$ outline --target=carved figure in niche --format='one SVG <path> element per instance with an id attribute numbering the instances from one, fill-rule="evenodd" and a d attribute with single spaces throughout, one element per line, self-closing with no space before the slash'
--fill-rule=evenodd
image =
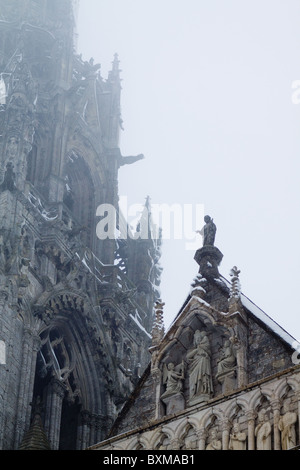
<path id="1" fill-rule="evenodd" d="M 206 446 L 206 450 L 220 450 L 222 449 L 222 445 L 220 440 L 218 440 L 217 433 L 217 428 L 213 428 L 211 432 L 211 442 Z"/>
<path id="2" fill-rule="evenodd" d="M 205 332 L 198 330 L 194 333 L 193 348 L 187 352 L 187 361 L 189 366 L 190 399 L 194 397 L 198 397 L 202 395 L 208 396 L 212 393 L 213 389 L 211 373 L 211 352 L 209 340 Z"/>
<path id="3" fill-rule="evenodd" d="M 10 137 L 9 142 L 8 140 L 7 146 L 6 157 L 11 160 L 14 160 L 17 155 L 18 151 L 18 149 L 19 141 L 17 137 Z"/>
<path id="4" fill-rule="evenodd" d="M 230 435 L 229 446 L 229 450 L 246 450 L 246 439 L 247 437 L 245 432 L 241 432 L 240 429 L 239 423 L 236 422 L 233 426 L 233 431 Z"/>
<path id="5" fill-rule="evenodd" d="M 217 373 L 217 377 L 227 372 L 231 371 L 235 368 L 236 364 L 236 358 L 232 343 L 229 339 L 225 340 L 225 341 L 222 353 L 222 356 L 218 363 Z"/>
<path id="6" fill-rule="evenodd" d="M 297 420 L 297 414 L 290 411 L 290 403 L 287 399 L 284 404 L 284 415 L 279 418 L 278 427 L 281 432 L 281 442 L 282 450 L 287 450 L 295 446 L 296 446 L 296 435 L 295 424 Z"/>
<path id="7" fill-rule="evenodd" d="M 256 443 L 256 449 L 259 450 L 271 450 L 271 424 L 266 413 L 266 410 L 261 410 L 258 415 L 258 420 L 259 420 L 258 424 L 255 429 Z"/>
<path id="8" fill-rule="evenodd" d="M 3 191 L 7 190 L 12 191 L 15 189 L 15 178 L 14 167 L 12 163 L 13 162 L 8 162 L 6 166 L 6 170 L 5 172 L 4 179 L 1 185 L 1 190 Z"/>
<path id="9" fill-rule="evenodd" d="M 184 362 L 176 366 L 171 361 L 168 365 L 164 364 L 163 371 L 163 384 L 166 385 L 166 391 L 162 394 L 161 398 L 165 398 L 165 397 L 179 393 L 182 391 L 183 384 L 182 382 L 184 378 Z"/>

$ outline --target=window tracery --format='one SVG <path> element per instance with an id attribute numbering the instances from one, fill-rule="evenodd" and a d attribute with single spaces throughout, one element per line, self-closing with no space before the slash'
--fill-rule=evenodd
<path id="1" fill-rule="evenodd" d="M 39 353 L 40 357 L 40 362 L 43 366 L 44 375 L 50 372 L 50 374 L 55 376 L 58 380 L 64 384 L 68 393 L 68 400 L 74 401 L 79 394 L 79 390 L 77 385 L 75 368 L 76 364 L 75 356 L 72 350 L 70 343 L 65 335 L 55 326 L 50 328 L 42 334 L 41 343 L 41 348 Z"/>

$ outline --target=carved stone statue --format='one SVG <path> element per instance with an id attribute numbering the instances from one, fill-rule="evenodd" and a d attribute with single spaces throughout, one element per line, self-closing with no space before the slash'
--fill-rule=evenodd
<path id="1" fill-rule="evenodd" d="M 17 157 L 19 141 L 17 137 L 10 137 L 10 138 L 7 145 L 6 156 L 8 159 L 13 160 Z"/>
<path id="2" fill-rule="evenodd" d="M 229 450 L 246 450 L 246 439 L 247 437 L 245 432 L 241 432 L 239 428 L 239 423 L 235 423 L 233 426 L 233 431 L 230 435 L 229 446 Z"/>
<path id="3" fill-rule="evenodd" d="M 190 400 L 196 397 L 208 400 L 213 390 L 211 371 L 211 352 L 209 340 L 205 332 L 197 330 L 194 335 L 193 348 L 187 352 L 187 361 L 189 364 L 189 376 Z"/>
<path id="4" fill-rule="evenodd" d="M 164 364 L 163 373 L 163 384 L 166 385 L 166 389 L 160 398 L 164 398 L 181 392 L 183 385 L 182 381 L 184 378 L 184 366 L 183 362 L 176 366 L 171 361 L 168 365 Z"/>
<path id="5" fill-rule="evenodd" d="M 270 421 L 269 421 L 265 410 L 261 410 L 259 414 L 258 415 L 259 422 L 255 429 L 256 443 L 256 449 L 259 450 L 271 450 L 271 430 L 272 430 Z"/>
<path id="6" fill-rule="evenodd" d="M 222 449 L 222 445 L 220 440 L 218 440 L 217 435 L 217 429 L 215 428 L 213 428 L 211 432 L 211 442 L 206 446 L 206 450 L 220 450 Z"/>
<path id="7" fill-rule="evenodd" d="M 204 218 L 205 224 L 202 230 L 203 240 L 203 246 L 213 246 L 214 244 L 216 232 L 216 226 L 213 221 L 213 220 L 210 216 L 206 215 Z"/>
<path id="8" fill-rule="evenodd" d="M 287 400 L 284 404 L 284 415 L 279 418 L 278 427 L 281 432 L 281 442 L 282 450 L 287 450 L 295 446 L 296 446 L 296 435 L 295 424 L 297 420 L 297 414 L 290 411 L 290 405 Z"/>
<path id="9" fill-rule="evenodd" d="M 218 363 L 217 373 L 217 377 L 220 375 L 224 374 L 231 371 L 235 368 L 236 364 L 236 358 L 234 349 L 231 341 L 227 339 L 226 341 L 225 339 L 224 347 L 222 352 L 222 356 Z"/>
<path id="10" fill-rule="evenodd" d="M 1 190 L 3 191 L 7 190 L 12 191 L 15 189 L 15 174 L 13 169 L 14 167 L 12 163 L 13 162 L 8 162 L 6 166 L 6 170 L 5 172 L 4 179 L 0 187 Z"/>

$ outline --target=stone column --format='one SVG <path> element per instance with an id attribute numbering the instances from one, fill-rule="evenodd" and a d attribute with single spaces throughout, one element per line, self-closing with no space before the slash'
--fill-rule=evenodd
<path id="1" fill-rule="evenodd" d="M 99 420 L 98 421 L 98 416 L 94 414 L 91 415 L 90 426 L 90 431 L 89 442 L 89 446 L 94 445 L 96 442 L 97 444 L 97 431 Z"/>
<path id="2" fill-rule="evenodd" d="M 253 411 L 248 411 L 246 414 L 248 421 L 248 450 L 255 450 L 255 412 Z"/>
<path id="3" fill-rule="evenodd" d="M 87 410 L 83 410 L 80 414 L 80 424 L 78 428 L 77 439 L 77 450 L 81 450 L 85 449 L 89 446 L 90 438 L 90 427 L 91 415 Z"/>
<path id="4" fill-rule="evenodd" d="M 155 386 L 156 395 L 155 399 L 156 403 L 155 412 L 155 419 L 159 419 L 161 416 L 161 410 L 162 406 L 160 398 L 161 392 L 161 385 L 162 375 L 160 370 L 157 367 L 151 371 L 151 373 Z"/>
<path id="5" fill-rule="evenodd" d="M 280 431 L 278 427 L 278 423 L 280 418 L 280 403 L 279 399 L 274 399 L 270 401 L 273 412 L 274 431 L 274 450 L 281 450 L 281 438 Z"/>
<path id="6" fill-rule="evenodd" d="M 41 346 L 41 340 L 39 336 L 34 336 L 32 339 L 33 344 L 32 347 L 32 357 L 31 364 L 30 379 L 29 381 L 27 377 L 28 383 L 27 388 L 28 392 L 28 396 L 31 400 L 33 396 L 34 383 L 36 370 L 36 368 L 37 356 Z M 31 419 L 31 410 L 27 413 L 26 422 L 26 428 L 29 428 Z"/>
<path id="7" fill-rule="evenodd" d="M 107 431 L 109 428 L 110 419 L 109 418 L 105 419 L 105 417 L 101 415 L 96 415 L 95 418 L 95 435 L 94 444 L 100 442 L 105 438 Z"/>
<path id="8" fill-rule="evenodd" d="M 59 446 L 60 429 L 62 408 L 63 399 L 65 395 L 66 390 L 64 384 L 54 377 L 49 385 L 48 390 L 46 402 L 45 426 L 51 446 L 51 450 L 58 450 Z"/>
<path id="9" fill-rule="evenodd" d="M 37 353 L 40 346 L 40 338 L 35 335 L 29 328 L 25 328 L 24 331 L 22 353 L 22 359 L 19 390 L 18 393 L 18 398 L 17 417 L 15 435 L 15 449 L 18 449 L 25 432 L 30 426 L 31 408 L 30 404 L 32 397 L 34 383 L 36 363 Z"/>
<path id="10" fill-rule="evenodd" d="M 207 434 L 205 428 L 202 428 L 197 431 L 198 445 L 198 449 L 201 450 L 205 450 L 205 446 Z"/>
<path id="11" fill-rule="evenodd" d="M 224 450 L 228 450 L 229 442 L 230 431 L 231 425 L 228 419 L 221 422 L 222 436 L 222 449 Z"/>

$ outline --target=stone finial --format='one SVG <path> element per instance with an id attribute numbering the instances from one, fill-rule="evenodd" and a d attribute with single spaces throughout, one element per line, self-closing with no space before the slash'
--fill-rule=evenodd
<path id="1" fill-rule="evenodd" d="M 154 309 L 155 309 L 155 315 L 154 322 L 152 330 L 152 345 L 158 345 L 162 339 L 164 335 L 165 331 L 164 324 L 163 312 L 163 308 L 165 304 L 159 299 L 160 300 L 156 301 Z"/>
<path id="2" fill-rule="evenodd" d="M 119 67 L 120 62 L 117 52 L 116 54 L 115 52 L 114 57 L 112 64 L 112 69 L 109 73 L 108 76 L 108 80 L 112 82 L 115 81 L 120 82 L 120 73 L 121 71 Z"/>
<path id="3" fill-rule="evenodd" d="M 239 277 L 240 271 L 235 265 L 230 272 L 231 280 L 231 284 L 230 299 L 235 299 L 235 300 L 240 298 L 241 291 L 241 287 Z"/>

